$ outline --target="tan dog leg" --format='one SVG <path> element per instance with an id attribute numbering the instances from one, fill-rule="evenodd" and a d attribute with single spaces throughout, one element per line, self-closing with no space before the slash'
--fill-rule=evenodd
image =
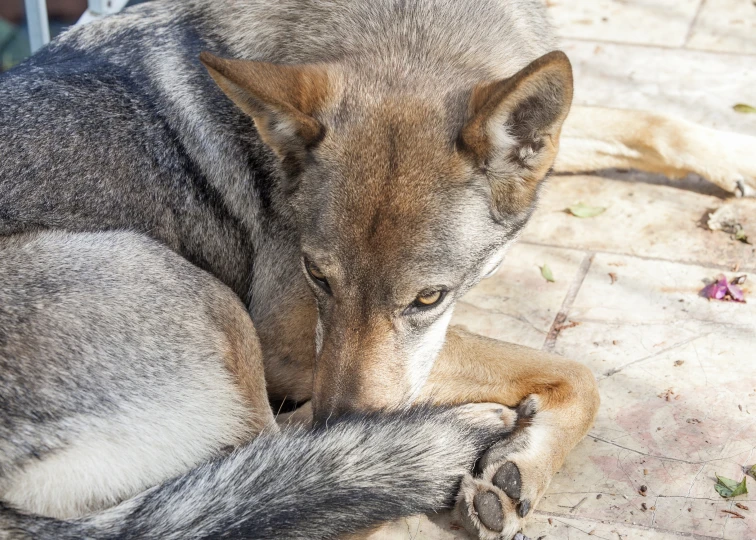
<path id="1" fill-rule="evenodd" d="M 689 173 L 696 173 L 737 196 L 756 196 L 756 137 L 711 129 L 684 120 L 641 111 L 593 107 L 574 106 L 563 127 L 559 153 L 554 168 L 555 172 L 580 172 L 612 168 L 632 168 L 665 175 L 671 178 L 680 178 Z"/>
<path id="2" fill-rule="evenodd" d="M 440 404 L 453 404 L 477 402 L 495 402 L 519 409 L 520 425 L 516 434 L 491 448 L 481 460 L 480 475 L 467 477 L 463 480 L 457 508 L 466 527 L 484 539 L 509 539 L 522 527 L 523 521 L 545 492 L 552 477 L 562 465 L 567 454 L 585 435 L 592 424 L 599 405 L 599 396 L 595 378 L 587 367 L 551 354 L 470 334 L 458 328 L 450 328 L 444 347 L 420 399 Z"/>

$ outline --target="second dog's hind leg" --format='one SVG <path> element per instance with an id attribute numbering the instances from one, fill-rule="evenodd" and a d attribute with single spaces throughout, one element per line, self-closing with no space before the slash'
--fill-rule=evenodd
<path id="1" fill-rule="evenodd" d="M 554 168 L 555 172 L 582 172 L 613 168 L 631 168 L 665 175 L 671 178 L 679 178 L 691 173 L 696 173 L 736 196 L 756 196 L 756 137 L 743 134 L 714 130 L 685 120 L 642 111 L 594 107 L 574 106 L 563 127 L 559 153 Z"/>

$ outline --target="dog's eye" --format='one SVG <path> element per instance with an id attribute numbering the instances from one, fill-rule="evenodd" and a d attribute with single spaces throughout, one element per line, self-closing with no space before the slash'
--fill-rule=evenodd
<path id="1" fill-rule="evenodd" d="M 326 291 L 330 293 L 330 287 L 326 278 L 324 274 L 315 264 L 308 260 L 305 260 L 305 267 L 310 278 L 319 286 Z"/>
<path id="2" fill-rule="evenodd" d="M 446 295 L 446 290 L 441 289 L 439 290 L 424 292 L 417 296 L 411 306 L 416 309 L 428 309 L 441 303 Z"/>

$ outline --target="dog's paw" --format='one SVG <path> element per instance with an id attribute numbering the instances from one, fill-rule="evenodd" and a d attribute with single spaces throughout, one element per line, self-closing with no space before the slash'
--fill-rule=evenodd
<path id="1" fill-rule="evenodd" d="M 473 425 L 507 433 L 514 429 L 519 418 L 518 411 L 497 403 L 473 403 L 455 407 L 454 412 L 457 417 L 465 423 Z"/>
<path id="2" fill-rule="evenodd" d="M 455 511 L 458 518 L 469 532 L 484 540 L 509 540 L 515 538 L 548 484 L 543 467 L 539 467 L 537 455 L 529 451 L 528 426 L 536 414 L 537 402 L 529 397 L 516 410 L 518 418 L 518 433 L 512 438 L 493 445 L 481 458 L 477 475 L 466 475 L 462 481 Z"/>
<path id="3" fill-rule="evenodd" d="M 756 197 L 756 152 L 756 137 L 739 133 L 710 130 L 714 137 L 707 137 L 703 147 L 708 151 L 695 155 L 703 165 L 701 176 L 708 178 L 733 194 L 737 197 Z M 709 156 L 708 149 L 712 149 Z"/>
<path id="4" fill-rule="evenodd" d="M 459 518 L 467 530 L 481 539 L 488 540 L 504 539 L 509 540 L 522 528 L 522 518 L 520 512 L 527 516 L 530 504 L 527 500 L 521 503 L 519 499 L 511 496 L 500 487 L 487 480 L 467 475 L 462 482 L 456 510 Z M 522 482 L 516 465 L 512 463 L 507 470 L 502 471 L 502 477 L 508 474 L 517 476 L 503 479 L 505 484 L 511 489 L 516 482 Z"/>

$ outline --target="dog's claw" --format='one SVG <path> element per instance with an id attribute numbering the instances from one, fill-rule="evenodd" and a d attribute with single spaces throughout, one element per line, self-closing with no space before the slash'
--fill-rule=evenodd
<path id="1" fill-rule="evenodd" d="M 527 499 L 523 499 L 519 504 L 517 508 L 518 508 L 518 515 L 522 518 L 526 517 L 529 512 L 530 508 L 530 501 Z"/>

